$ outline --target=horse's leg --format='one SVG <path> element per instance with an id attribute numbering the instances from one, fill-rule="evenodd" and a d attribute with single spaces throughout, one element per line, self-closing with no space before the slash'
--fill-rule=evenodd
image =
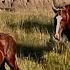
<path id="1" fill-rule="evenodd" d="M 12 70 L 19 70 L 19 69 L 17 65 L 15 56 L 12 56 L 7 58 L 7 62 L 11 69 Z"/>
<path id="2" fill-rule="evenodd" d="M 5 63 L 4 61 L 1 65 L 0 70 L 6 70 L 5 67 Z"/>

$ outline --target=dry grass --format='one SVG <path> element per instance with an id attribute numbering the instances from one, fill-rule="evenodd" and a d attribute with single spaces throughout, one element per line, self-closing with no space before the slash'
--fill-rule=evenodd
<path id="1" fill-rule="evenodd" d="M 0 12 L 0 32 L 8 33 L 9 34 L 13 36 L 17 43 L 17 47 L 19 52 L 18 53 L 18 57 L 17 61 L 18 65 L 20 68 L 20 70 L 69 70 L 70 68 L 70 48 L 66 48 L 67 47 L 69 47 L 70 45 L 67 45 L 70 43 L 59 44 L 58 48 L 59 47 L 64 47 L 65 49 L 61 50 L 61 48 L 59 48 L 57 51 L 57 49 L 53 51 L 52 49 L 51 51 L 52 47 L 56 46 L 55 47 L 58 45 L 50 38 L 50 34 L 52 34 L 53 30 L 53 28 L 52 23 L 53 23 L 52 19 L 51 15 L 52 17 L 51 13 L 49 14 L 46 10 L 43 14 L 43 11 L 39 11 L 38 13 L 38 11 L 34 12 L 33 11 L 28 13 L 29 12 L 24 11 L 23 13 L 19 12 L 14 13 L 13 11 L 12 13 L 10 12 L 2 11 L 4 12 Z M 8 66 L 6 64 L 7 70 L 10 70 Z"/>

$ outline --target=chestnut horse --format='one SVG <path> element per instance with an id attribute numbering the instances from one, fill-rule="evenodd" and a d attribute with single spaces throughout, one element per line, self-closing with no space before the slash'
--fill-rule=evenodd
<path id="1" fill-rule="evenodd" d="M 16 62 L 16 43 L 14 39 L 13 40 L 12 36 L 8 35 L 9 34 L 0 33 L 0 69 L 2 70 L 6 70 L 5 67 L 5 62 L 10 66 L 11 70 L 19 70 L 19 69 Z"/>
<path id="2" fill-rule="evenodd" d="M 53 10 L 56 11 L 55 22 L 54 26 L 55 24 L 55 37 L 54 35 L 55 39 L 56 39 L 60 41 L 61 40 L 61 36 L 62 36 L 64 30 L 66 29 L 70 29 L 70 5 L 66 5 L 61 9 L 57 10 Z"/>

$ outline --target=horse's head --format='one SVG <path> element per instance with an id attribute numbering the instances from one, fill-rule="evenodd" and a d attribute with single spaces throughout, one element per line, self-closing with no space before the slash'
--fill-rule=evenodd
<path id="1" fill-rule="evenodd" d="M 56 15 L 54 20 L 55 24 L 54 22 L 55 28 L 55 36 L 54 34 L 55 39 L 60 40 L 61 40 L 61 37 L 62 33 L 66 26 L 66 24 L 68 20 L 68 14 L 66 8 L 61 9 L 55 10 L 56 11 Z M 55 23 L 55 21 L 56 21 L 56 22 Z"/>

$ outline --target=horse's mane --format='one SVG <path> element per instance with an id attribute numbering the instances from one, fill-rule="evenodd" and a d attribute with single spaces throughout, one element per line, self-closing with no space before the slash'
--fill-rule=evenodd
<path id="1" fill-rule="evenodd" d="M 70 16 L 70 4 L 69 4 L 65 6 L 66 10 Z"/>

